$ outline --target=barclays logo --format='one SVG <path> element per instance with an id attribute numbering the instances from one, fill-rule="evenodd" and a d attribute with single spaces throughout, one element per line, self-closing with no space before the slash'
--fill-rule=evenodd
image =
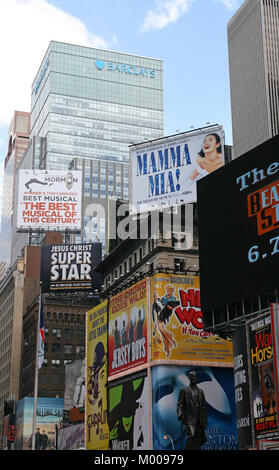
<path id="1" fill-rule="evenodd" d="M 146 68 L 128 65 L 124 64 L 120 64 L 111 62 L 106 62 L 101 60 L 97 60 L 96 59 L 95 64 L 98 70 L 103 70 L 106 65 L 106 70 L 111 71 L 115 71 L 123 73 L 130 75 L 135 75 L 152 78 L 155 78 L 156 74 L 155 70 Z"/>
<path id="2" fill-rule="evenodd" d="M 105 62 L 100 60 L 96 60 L 95 62 L 96 66 L 98 69 L 98 70 L 102 70 L 104 67 L 106 63 Z"/>

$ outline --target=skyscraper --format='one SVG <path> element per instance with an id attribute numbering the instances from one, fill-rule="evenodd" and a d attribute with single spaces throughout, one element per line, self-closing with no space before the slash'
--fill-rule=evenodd
<path id="1" fill-rule="evenodd" d="M 83 170 L 83 215 L 81 235 L 76 237 L 75 241 L 96 241 L 95 221 L 84 217 L 88 205 L 94 203 L 102 204 L 106 210 L 108 199 L 113 197 L 123 200 L 128 200 L 128 184 L 129 144 L 163 136 L 163 107 L 162 60 L 51 41 L 32 86 L 31 109 L 31 124 L 30 139 L 41 138 L 42 151 L 37 152 L 33 164 L 34 168 L 67 170 L 73 168 Z M 103 217 L 99 222 L 97 238 L 105 245 L 106 222 Z M 26 167 L 22 161 L 22 169 Z"/>
<path id="2" fill-rule="evenodd" d="M 228 23 L 228 39 L 232 122 L 234 157 L 239 156 L 275 135 L 279 133 L 279 0 L 246 0 Z"/>
<path id="3" fill-rule="evenodd" d="M 29 143 L 30 121 L 30 113 L 27 112 L 15 111 L 14 115 L 9 127 L 8 140 L 8 148 L 6 157 L 4 163 L 3 192 L 0 241 L 0 279 L 2 278 L 6 270 L 9 266 L 11 258 L 12 221 L 14 206 L 14 198 L 16 169 Z"/>

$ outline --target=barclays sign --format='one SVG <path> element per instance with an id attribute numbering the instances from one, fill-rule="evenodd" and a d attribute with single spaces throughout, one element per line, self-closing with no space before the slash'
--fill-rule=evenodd
<path id="1" fill-rule="evenodd" d="M 122 73 L 124 73 L 130 75 L 134 75 L 152 78 L 156 78 L 156 71 L 153 69 L 149 69 L 144 67 L 140 67 L 129 65 L 116 63 L 112 62 L 108 62 L 101 60 L 96 60 L 95 62 L 96 68 L 100 71 L 104 69 L 110 71 L 116 71 Z"/>

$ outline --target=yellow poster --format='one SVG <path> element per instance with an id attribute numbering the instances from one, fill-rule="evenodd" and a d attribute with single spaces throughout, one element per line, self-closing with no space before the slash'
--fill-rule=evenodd
<path id="1" fill-rule="evenodd" d="M 233 361 L 232 341 L 222 339 L 215 334 L 204 331 L 203 326 L 203 316 L 201 310 L 199 276 L 167 274 L 162 273 L 156 275 L 151 278 L 150 289 L 151 313 L 151 349 L 152 361 L 167 359 L 177 361 L 182 360 L 202 364 L 215 363 L 219 365 L 223 364 L 232 365 Z"/>
<path id="2" fill-rule="evenodd" d="M 90 450 L 104 450 L 108 449 L 109 437 L 109 432 L 107 420 L 107 378 L 108 374 L 107 353 L 107 312 L 108 302 L 105 301 L 91 310 L 87 313 L 87 355 L 86 382 L 87 386 L 86 401 L 86 448 Z"/>

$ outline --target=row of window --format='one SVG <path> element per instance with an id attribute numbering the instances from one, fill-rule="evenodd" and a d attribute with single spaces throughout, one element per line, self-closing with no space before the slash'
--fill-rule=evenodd
<path id="1" fill-rule="evenodd" d="M 47 312 L 45 316 L 45 320 L 48 322 L 69 323 L 80 324 L 84 324 L 86 320 L 86 315 L 84 314 L 73 314 L 65 313 Z"/>
<path id="2" fill-rule="evenodd" d="M 72 344 L 64 344 L 63 350 L 65 355 L 66 354 L 71 354 L 84 355 L 85 351 L 85 346 L 83 345 L 76 345 L 76 346 Z M 60 343 L 51 343 L 51 352 L 60 354 L 62 351 L 62 347 Z M 48 342 L 45 342 L 45 352 L 48 353 L 50 348 Z"/>

